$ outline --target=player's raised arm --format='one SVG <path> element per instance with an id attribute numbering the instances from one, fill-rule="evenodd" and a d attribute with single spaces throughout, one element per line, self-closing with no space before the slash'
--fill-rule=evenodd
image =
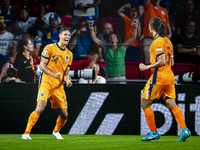
<path id="1" fill-rule="evenodd" d="M 71 87 L 73 83 L 68 79 L 70 79 L 69 74 L 70 67 L 67 67 L 66 71 L 65 69 L 64 78 L 65 83 L 66 81 L 66 86 L 69 87 Z"/>
<path id="2" fill-rule="evenodd" d="M 54 73 L 52 72 L 48 69 L 47 64 L 49 60 L 42 57 L 41 56 L 40 69 L 41 71 L 57 79 L 59 79 L 61 77 L 61 73 L 60 72 Z"/>

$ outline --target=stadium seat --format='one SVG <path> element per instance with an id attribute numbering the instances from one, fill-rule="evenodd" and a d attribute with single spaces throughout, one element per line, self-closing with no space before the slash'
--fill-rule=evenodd
<path id="1" fill-rule="evenodd" d="M 196 72 L 196 65 L 191 63 L 175 63 L 173 67 L 172 65 L 172 70 L 174 73 L 174 75 L 182 75 L 188 72 Z M 149 79 L 149 78 L 151 74 L 150 68 L 149 70 L 146 70 L 145 73 L 145 79 Z"/>
<path id="2" fill-rule="evenodd" d="M 172 66 L 172 70 L 174 73 L 174 75 L 182 75 L 188 72 L 196 72 L 196 64 L 188 63 L 176 63 L 174 64 L 176 65 Z"/>
<path id="3" fill-rule="evenodd" d="M 73 59 L 72 64 L 70 68 L 70 70 L 78 70 L 78 67 L 83 60 L 74 60 Z"/>
<path id="4" fill-rule="evenodd" d="M 198 65 L 197 72 L 198 76 L 198 80 L 200 80 L 200 65 Z"/>
<path id="5" fill-rule="evenodd" d="M 98 63 L 101 68 L 105 70 L 105 61 L 99 61 Z"/>
<path id="6" fill-rule="evenodd" d="M 126 78 L 129 79 L 142 79 L 143 75 L 143 72 L 139 70 L 139 64 L 141 63 L 137 62 L 125 62 L 126 72 Z"/>
<path id="7" fill-rule="evenodd" d="M 101 19 L 101 30 L 103 27 L 104 23 L 111 23 L 113 27 L 114 32 L 115 32 L 120 35 L 120 36 L 122 40 L 122 42 L 123 42 L 125 34 L 125 26 L 124 22 L 122 18 L 109 17 L 105 17 Z M 102 32 L 102 31 L 103 30 L 99 31 Z"/>

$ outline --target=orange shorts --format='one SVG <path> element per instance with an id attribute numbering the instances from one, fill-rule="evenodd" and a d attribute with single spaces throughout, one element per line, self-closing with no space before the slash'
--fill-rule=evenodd
<path id="1" fill-rule="evenodd" d="M 176 98 L 175 89 L 175 84 L 162 85 L 152 84 L 150 84 L 152 83 L 148 81 L 145 86 L 145 87 L 143 91 L 142 98 L 148 100 L 160 99 L 161 95 L 165 101 L 166 96 L 167 97 L 172 98 Z"/>
<path id="2" fill-rule="evenodd" d="M 67 108 L 67 104 L 66 95 L 64 90 L 64 86 L 63 85 L 59 87 L 54 87 L 52 86 L 48 83 L 42 82 L 39 86 L 38 96 L 37 97 L 37 101 L 42 100 L 47 102 L 47 99 L 49 99 L 52 105 L 53 110 L 54 109 L 59 108 Z"/>

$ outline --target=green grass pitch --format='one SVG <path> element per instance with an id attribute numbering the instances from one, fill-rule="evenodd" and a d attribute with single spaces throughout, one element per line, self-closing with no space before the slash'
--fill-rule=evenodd
<path id="1" fill-rule="evenodd" d="M 52 135 L 48 134 L 31 134 L 32 140 L 21 140 L 21 134 L 0 134 L 0 150 L 200 150 L 200 136 L 192 136 L 188 138 L 186 142 L 174 142 L 180 137 L 176 136 L 161 136 L 159 140 L 153 141 L 144 142 L 139 139 L 145 136 L 135 135 L 113 135 L 109 136 L 87 135 L 68 135 L 62 134 L 65 140 L 59 140 L 55 139 Z"/>

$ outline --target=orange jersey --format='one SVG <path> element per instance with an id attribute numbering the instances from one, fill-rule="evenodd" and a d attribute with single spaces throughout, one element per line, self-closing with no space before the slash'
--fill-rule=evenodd
<path id="1" fill-rule="evenodd" d="M 161 85 L 174 84 L 175 82 L 175 78 L 173 73 L 171 69 L 171 59 L 173 56 L 173 46 L 170 40 L 166 37 L 160 37 L 160 36 L 155 39 L 154 40 L 151 45 L 150 50 L 150 54 L 151 64 L 153 64 L 157 62 L 157 58 L 162 55 L 166 55 L 165 56 L 166 63 L 165 66 L 160 67 L 151 69 L 151 76 L 149 80 L 153 84 Z"/>
<path id="2" fill-rule="evenodd" d="M 124 42 L 126 42 L 132 35 L 134 29 L 132 25 L 131 24 L 133 20 L 128 17 L 125 15 L 124 19 L 125 25 L 125 37 Z M 138 47 L 139 46 L 138 43 L 138 38 L 137 38 L 133 41 L 132 46 Z"/>
<path id="3" fill-rule="evenodd" d="M 55 73 L 59 72 L 61 73 L 61 77 L 58 79 L 56 79 L 49 75 L 45 73 L 43 73 L 41 74 L 40 83 L 43 82 L 45 82 L 50 84 L 53 86 L 57 86 L 57 87 L 62 85 L 63 83 L 64 73 L 67 67 L 70 67 L 72 63 L 73 57 L 73 55 L 71 51 L 70 51 L 66 48 L 64 49 L 60 48 L 58 44 L 56 43 L 52 44 L 50 44 L 46 46 L 43 50 L 42 54 L 41 55 L 42 58 L 47 59 L 49 60 L 47 64 L 48 69 L 52 72 Z"/>
<path id="4" fill-rule="evenodd" d="M 169 18 L 167 10 L 164 8 L 163 7 L 157 8 L 150 2 L 149 3 L 149 4 L 145 6 L 144 7 L 144 37 L 152 37 L 152 36 L 149 31 L 148 26 L 149 23 L 152 18 L 157 17 L 158 17 L 166 23 L 164 24 L 169 24 Z"/>

